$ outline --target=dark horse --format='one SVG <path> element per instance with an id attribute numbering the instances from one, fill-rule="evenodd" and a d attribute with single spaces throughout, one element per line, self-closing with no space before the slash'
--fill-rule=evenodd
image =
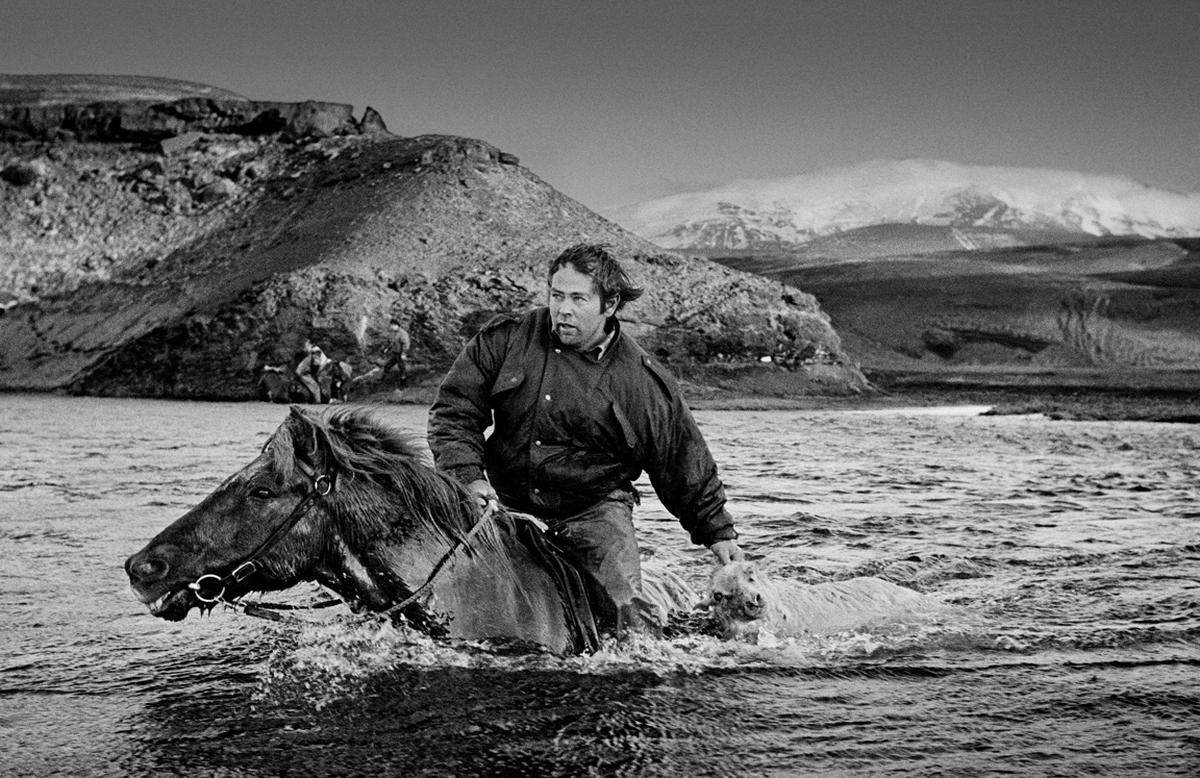
<path id="1" fill-rule="evenodd" d="M 433 635 L 472 640 L 491 639 L 538 645 L 557 653 L 589 651 L 599 646 L 599 636 L 615 627 L 615 607 L 590 575 L 571 564 L 530 519 L 500 511 L 484 515 L 476 499 L 457 482 L 433 469 L 402 434 L 385 426 L 362 409 L 345 409 L 317 416 L 294 407 L 255 459 L 125 562 L 133 589 L 156 617 L 181 621 L 192 608 L 209 609 L 217 602 L 231 602 L 251 591 L 282 590 L 302 581 L 316 581 L 341 596 L 354 611 L 401 613 L 416 627 Z M 663 615 L 691 606 L 690 592 L 671 576 L 647 582 L 646 594 Z"/>

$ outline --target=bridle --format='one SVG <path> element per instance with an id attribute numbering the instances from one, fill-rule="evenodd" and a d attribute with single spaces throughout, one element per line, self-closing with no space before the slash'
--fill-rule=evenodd
<path id="1" fill-rule="evenodd" d="M 230 584 L 241 582 L 259 570 L 258 563 L 302 518 L 318 499 L 330 495 L 335 487 L 334 475 L 319 472 L 297 458 L 294 464 L 310 479 L 310 487 L 286 519 L 274 528 L 268 536 L 241 562 L 223 577 L 213 573 L 203 574 L 187 586 L 203 605 L 214 606 L 219 603 L 236 608 L 249 615 L 281 622 L 285 617 L 272 611 L 327 607 L 342 603 L 341 599 L 328 599 L 309 606 L 296 606 L 283 604 L 261 603 L 250 605 L 238 603 L 238 596 L 227 600 L 224 593 Z M 431 588 L 437 576 L 460 548 L 469 546 L 469 542 L 496 511 L 495 503 L 489 503 L 469 531 L 455 542 L 432 568 L 424 583 L 401 601 L 381 612 L 380 616 L 389 617 L 409 607 Z"/>
<path id="2" fill-rule="evenodd" d="M 286 519 L 274 528 L 268 536 L 240 563 L 230 572 L 223 576 L 212 573 L 204 574 L 188 585 L 188 589 L 192 590 L 197 600 L 207 605 L 219 603 L 233 604 L 224 597 L 227 587 L 233 583 L 239 583 L 258 571 L 258 563 L 299 521 L 318 499 L 331 493 L 334 487 L 334 477 L 328 474 L 320 474 L 297 458 L 296 465 L 310 480 L 310 488 Z"/>

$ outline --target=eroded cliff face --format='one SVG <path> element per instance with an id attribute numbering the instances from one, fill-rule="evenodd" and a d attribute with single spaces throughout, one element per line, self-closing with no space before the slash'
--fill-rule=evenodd
<path id="1" fill-rule="evenodd" d="M 170 133 L 79 141 L 80 133 L 18 133 L 0 148 L 0 306 L 0 389 L 65 390 L 90 394 L 237 399 L 254 397 L 259 369 L 266 364 L 294 364 L 296 350 L 309 338 L 362 373 L 385 359 L 390 318 L 404 320 L 413 340 L 408 399 L 425 399 L 464 342 L 492 313 L 543 304 L 547 262 L 570 243 L 610 242 L 648 293 L 622 314 L 640 342 L 703 392 L 705 386 L 741 392 L 766 375 L 773 394 L 845 394 L 863 391 L 866 382 L 842 352 L 838 337 L 812 297 L 794 288 L 697 259 L 681 259 L 643 241 L 559 193 L 498 149 L 481 141 L 443 136 L 400 138 L 386 133 L 377 117 L 333 111 L 338 121 L 311 123 L 312 112 L 278 112 L 302 120 L 287 127 L 172 125 Z M 391 387 L 369 383 L 358 387 L 359 396 Z"/>

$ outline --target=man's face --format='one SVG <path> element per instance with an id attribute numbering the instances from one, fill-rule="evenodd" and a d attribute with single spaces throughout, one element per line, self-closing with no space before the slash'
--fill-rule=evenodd
<path id="1" fill-rule="evenodd" d="M 619 301 L 614 300 L 605 308 L 591 277 L 578 271 L 570 265 L 564 265 L 551 277 L 548 295 L 548 303 L 553 329 L 559 340 L 566 346 L 580 350 L 587 350 L 599 344 L 605 337 L 605 322 L 614 312 Z"/>

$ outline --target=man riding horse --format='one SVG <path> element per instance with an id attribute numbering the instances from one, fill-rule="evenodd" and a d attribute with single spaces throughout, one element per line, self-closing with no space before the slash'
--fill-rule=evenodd
<path id="1" fill-rule="evenodd" d="M 642 597 L 638 546 L 632 522 L 632 507 L 639 499 L 632 482 L 645 470 L 664 506 L 678 518 L 694 543 L 708 547 L 722 564 L 743 558 L 716 465 L 674 379 L 622 330 L 615 314 L 642 295 L 605 244 L 578 244 L 567 249 L 549 264 L 548 305 L 524 314 L 498 315 L 468 342 L 441 385 L 429 419 L 429 442 L 437 467 L 461 481 L 485 504 L 502 504 L 542 519 L 555 542 L 598 579 L 615 601 L 623 627 L 656 629 L 662 620 Z M 484 431 L 494 424 L 493 434 L 485 440 Z"/>

